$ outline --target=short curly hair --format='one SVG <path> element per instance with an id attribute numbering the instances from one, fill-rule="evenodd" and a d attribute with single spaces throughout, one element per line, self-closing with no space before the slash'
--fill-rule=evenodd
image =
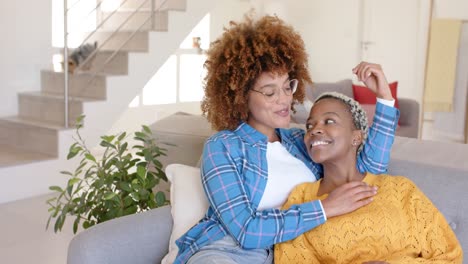
<path id="1" fill-rule="evenodd" d="M 352 117 L 355 128 L 362 131 L 363 138 L 362 143 L 358 148 L 357 153 L 361 152 L 365 143 L 365 139 L 367 138 L 369 128 L 367 115 L 365 111 L 358 102 L 351 98 L 341 93 L 335 92 L 326 92 L 321 94 L 315 99 L 314 104 L 323 99 L 330 98 L 338 100 L 344 103 L 348 107 Z"/>
<path id="2" fill-rule="evenodd" d="M 312 83 L 308 68 L 308 56 L 305 50 L 304 42 L 299 33 L 276 16 L 264 16 L 256 20 L 250 15 L 246 15 L 244 21 L 239 23 L 230 21 L 230 27 L 224 29 L 222 36 L 212 43 L 207 53 L 207 59 L 204 66 L 208 72 L 204 80 L 204 97 L 201 103 L 202 112 L 215 130 L 233 130 L 242 122 L 248 120 L 249 110 L 247 105 L 248 93 L 259 76 L 266 71 L 276 74 L 288 74 L 290 79 L 299 79 L 297 91 L 293 94 L 293 102 L 290 109 L 294 112 L 294 104 L 303 102 L 305 95 L 305 83 Z"/>

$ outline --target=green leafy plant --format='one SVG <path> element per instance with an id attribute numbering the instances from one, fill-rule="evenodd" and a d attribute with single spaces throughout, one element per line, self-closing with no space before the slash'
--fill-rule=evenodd
<path id="1" fill-rule="evenodd" d="M 70 147 L 67 159 L 71 159 L 81 156 L 81 160 L 74 172 L 66 171 L 60 172 L 70 178 L 65 187 L 55 186 L 49 186 L 50 190 L 55 191 L 57 195 L 47 201 L 50 214 L 46 228 L 49 228 L 51 220 L 55 219 L 54 232 L 61 231 L 67 216 L 76 217 L 73 226 L 73 232 L 76 233 L 80 224 L 85 229 L 102 222 L 122 216 L 140 212 L 168 204 L 165 193 L 161 191 L 154 193 L 152 189 L 162 181 L 167 181 L 167 177 L 162 169 L 162 165 L 158 158 L 166 155 L 167 150 L 158 146 L 148 126 L 142 126 L 142 131 L 134 133 L 134 138 L 137 143 L 132 147 L 129 146 L 127 133 L 123 132 L 116 135 L 102 136 L 100 146 L 104 148 L 104 154 L 99 158 L 91 153 L 80 134 L 84 115 L 77 120 L 75 141 Z"/>

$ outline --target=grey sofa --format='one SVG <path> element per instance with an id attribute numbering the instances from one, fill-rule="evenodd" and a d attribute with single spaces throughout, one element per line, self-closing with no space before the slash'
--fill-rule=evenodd
<path id="1" fill-rule="evenodd" d="M 396 133 L 397 136 L 416 138 L 418 138 L 419 130 L 419 119 L 420 107 L 419 103 L 415 100 L 407 98 L 398 97 L 399 108 L 400 112 L 399 126 Z M 354 99 L 354 97 L 351 79 L 346 79 L 337 82 L 329 83 L 315 83 L 306 87 L 306 97 L 309 101 L 313 102 L 315 98 L 323 92 L 334 91 L 342 93 Z M 296 107 L 297 113 L 292 116 L 294 122 L 301 124 L 305 124 L 305 121 L 308 117 L 311 104 L 305 104 Z"/>
<path id="2" fill-rule="evenodd" d="M 417 184 L 443 213 L 453 229 L 462 245 L 465 252 L 468 248 L 468 145 L 442 143 L 418 140 L 404 137 L 397 137 L 392 151 L 391 162 L 389 170 L 390 174 L 407 176 Z M 68 264 L 98 263 L 102 264 L 139 263 L 144 264 L 159 263 L 167 252 L 172 223 L 170 207 L 166 206 L 143 213 L 112 220 L 95 226 L 84 231 L 75 236 L 69 245 L 68 258 Z M 151 127 L 161 140 L 172 142 L 177 145 L 169 148 L 168 157 L 163 160 L 164 164 L 179 163 L 194 166 L 198 164 L 204 141 L 213 132 L 204 117 L 182 114 L 175 114 L 157 122 Z"/>

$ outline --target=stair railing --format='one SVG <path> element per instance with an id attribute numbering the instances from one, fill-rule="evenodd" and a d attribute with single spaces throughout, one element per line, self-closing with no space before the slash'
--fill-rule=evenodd
<path id="1" fill-rule="evenodd" d="M 68 1 L 64 0 L 64 39 L 63 59 L 64 79 L 64 124 L 65 128 L 68 128 L 69 126 L 68 120 L 69 116 L 69 107 L 68 100 L 69 94 L 68 96 L 69 88 L 69 74 L 68 53 Z"/>
<path id="2" fill-rule="evenodd" d="M 103 42 L 99 43 L 96 49 L 82 62 L 74 69 L 74 73 L 79 73 L 83 68 L 83 66 L 90 62 L 108 41 L 112 39 L 130 20 L 133 17 L 139 12 L 148 1 L 151 1 L 150 15 L 135 29 L 130 34 L 108 57 L 103 64 L 99 66 L 97 70 L 91 73 L 91 78 L 87 81 L 87 86 L 90 86 L 96 79 L 96 78 L 112 60 L 123 48 L 148 22 L 151 18 L 151 30 L 155 30 L 155 23 L 154 14 L 162 9 L 169 0 L 162 0 L 156 8 L 155 1 L 157 0 L 143 0 L 140 4 L 110 35 L 105 38 Z M 64 64 L 63 68 L 64 72 L 64 105 L 65 109 L 64 114 L 64 120 L 65 128 L 69 128 L 69 100 L 71 100 L 69 93 L 69 88 L 70 74 L 68 62 L 69 51 L 68 42 L 68 14 L 81 0 L 76 1 L 71 7 L 68 7 L 67 0 L 64 0 L 64 45 L 63 52 Z M 79 46 L 84 44 L 97 32 L 104 27 L 104 25 L 117 11 L 121 10 L 122 6 L 129 0 L 123 0 L 119 5 L 119 7 L 115 9 L 96 26 L 96 29 L 89 33 L 82 41 Z M 101 7 L 103 1 L 99 0 L 95 7 L 90 11 L 86 17 L 93 13 Z"/>

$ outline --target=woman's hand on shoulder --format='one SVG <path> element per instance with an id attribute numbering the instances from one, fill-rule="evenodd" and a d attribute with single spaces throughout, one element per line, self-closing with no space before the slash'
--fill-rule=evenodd
<path id="1" fill-rule="evenodd" d="M 378 98 L 389 100 L 394 100 L 391 93 L 390 88 L 383 71 L 381 65 L 362 61 L 357 66 L 352 69 L 353 73 L 357 75 L 359 81 L 361 81 L 371 90 L 376 94 Z"/>
<path id="2" fill-rule="evenodd" d="M 359 208 L 368 204 L 373 201 L 373 197 L 377 192 L 377 188 L 368 185 L 364 182 L 354 181 L 345 184 L 337 188 L 330 193 L 327 198 L 321 201 L 325 212 L 328 219 L 329 218 L 349 213 Z"/>

